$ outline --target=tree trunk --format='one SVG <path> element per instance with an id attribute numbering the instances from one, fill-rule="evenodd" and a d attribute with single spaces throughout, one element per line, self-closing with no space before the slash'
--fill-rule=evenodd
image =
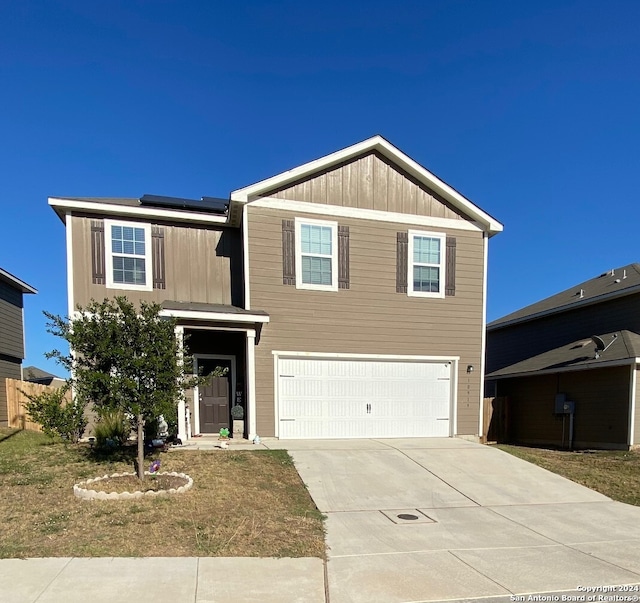
<path id="1" fill-rule="evenodd" d="M 144 480 L 144 422 L 143 415 L 139 414 L 137 417 L 137 435 L 138 469 L 138 477 L 140 480 Z"/>

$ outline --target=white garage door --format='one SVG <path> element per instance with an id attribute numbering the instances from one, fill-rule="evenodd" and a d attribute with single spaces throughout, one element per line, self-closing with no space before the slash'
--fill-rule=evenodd
<path id="1" fill-rule="evenodd" d="M 278 358 L 279 437 L 284 439 L 301 438 L 432 437 L 445 437 L 451 435 L 451 383 L 452 363 L 446 361 L 428 362 Z"/>

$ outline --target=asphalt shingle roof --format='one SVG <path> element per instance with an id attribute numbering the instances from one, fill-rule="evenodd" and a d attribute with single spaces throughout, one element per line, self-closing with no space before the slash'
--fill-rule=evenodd
<path id="1" fill-rule="evenodd" d="M 487 325 L 488 331 L 534 318 L 538 316 L 565 311 L 583 305 L 594 303 L 608 298 L 631 294 L 640 290 L 640 264 L 634 263 L 604 273 L 547 298 L 518 310 L 494 321 Z"/>
<path id="2" fill-rule="evenodd" d="M 596 359 L 596 345 L 590 337 L 584 338 L 532 357 L 490 373 L 485 377 L 490 378 L 506 377 L 531 373 L 564 371 L 574 369 L 597 368 L 602 365 L 616 361 L 620 361 L 640 357 L 640 335 L 630 331 L 624 330 L 598 335 L 608 347 L 605 351 L 601 351 Z"/>

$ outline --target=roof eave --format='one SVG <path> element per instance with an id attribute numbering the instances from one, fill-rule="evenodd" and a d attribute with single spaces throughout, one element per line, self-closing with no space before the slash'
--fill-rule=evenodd
<path id="1" fill-rule="evenodd" d="M 8 272 L 0 267 L 0 280 L 7 282 L 16 289 L 18 289 L 24 294 L 36 294 L 39 292 L 35 288 Z"/>
<path id="2" fill-rule="evenodd" d="M 146 207 L 138 207 L 126 205 L 117 205 L 112 203 L 86 202 L 56 197 L 50 197 L 47 201 L 65 224 L 67 212 L 82 211 L 106 215 L 115 215 L 123 217 L 149 217 L 178 222 L 221 225 L 230 225 L 229 216 L 206 214 L 175 209 L 165 209 Z"/>
<path id="3" fill-rule="evenodd" d="M 627 358 L 607 361 L 577 364 L 572 366 L 567 366 L 559 368 L 546 369 L 516 372 L 504 374 L 499 374 L 491 373 L 486 375 L 485 378 L 490 381 L 511 378 L 533 377 L 535 376 L 590 370 L 602 368 L 640 364 L 640 358 L 636 357 L 631 357 Z"/>

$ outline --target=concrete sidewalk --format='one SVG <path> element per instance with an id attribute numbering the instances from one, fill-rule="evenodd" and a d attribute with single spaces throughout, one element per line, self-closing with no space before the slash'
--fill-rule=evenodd
<path id="1" fill-rule="evenodd" d="M 45 558 L 41 559 L 0 559 L 0 602 L 6 603 L 111 603 L 118 601 L 165 603 L 325 603 L 324 562 L 316 558 L 287 559 L 239 558 Z"/>

